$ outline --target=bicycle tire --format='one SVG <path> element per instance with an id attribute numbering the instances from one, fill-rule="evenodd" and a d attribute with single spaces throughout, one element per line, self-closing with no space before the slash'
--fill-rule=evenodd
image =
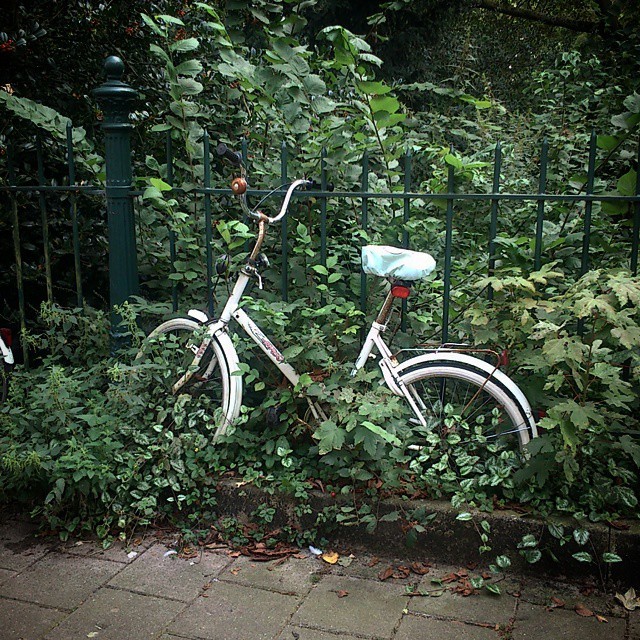
<path id="1" fill-rule="evenodd" d="M 173 393 L 176 382 L 191 369 L 195 353 L 204 339 L 205 325 L 191 318 L 174 318 L 163 323 L 154 329 L 144 341 L 135 361 L 140 364 L 145 361 L 158 366 L 151 367 L 153 379 L 163 384 L 167 393 Z M 222 345 L 219 337 L 213 336 L 211 341 L 190 380 L 178 390 L 178 394 L 187 393 L 195 397 L 205 394 L 221 412 L 216 425 L 214 440 L 223 435 L 239 414 L 241 394 L 241 378 L 230 374 L 238 368 L 233 365 L 233 354 L 229 354 L 229 346 Z M 203 336 L 193 338 L 201 331 Z"/>
<path id="2" fill-rule="evenodd" d="M 523 394 L 513 382 L 504 375 L 499 379 L 495 376 L 488 377 L 487 372 L 470 364 L 448 361 L 443 353 L 442 359 L 416 364 L 401 372 L 401 384 L 408 388 L 427 423 L 429 430 L 438 429 L 443 437 L 454 431 L 459 430 L 463 442 L 472 440 L 482 443 L 496 440 L 508 444 L 514 442 L 521 451 L 538 433 L 531 415 L 531 410 Z M 455 416 L 454 424 L 445 424 L 445 419 Z"/>

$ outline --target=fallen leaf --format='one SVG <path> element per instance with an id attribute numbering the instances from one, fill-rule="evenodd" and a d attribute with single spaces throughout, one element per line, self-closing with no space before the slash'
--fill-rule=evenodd
<path id="1" fill-rule="evenodd" d="M 341 590 L 337 591 L 338 598 L 343 598 L 347 596 L 348 596 L 349 592 L 345 590 Z"/>
<path id="2" fill-rule="evenodd" d="M 431 590 L 426 593 L 431 597 L 439 597 L 443 595 L 445 591 L 445 589 L 438 589 L 434 590 Z"/>
<path id="3" fill-rule="evenodd" d="M 355 557 L 352 554 L 348 556 L 343 556 L 338 560 L 338 564 L 343 567 L 347 567 L 351 565 Z"/>
<path id="4" fill-rule="evenodd" d="M 552 605 L 551 603 L 551 608 L 560 608 L 564 607 L 566 603 L 561 599 L 554 596 L 551 599 Z"/>
<path id="5" fill-rule="evenodd" d="M 330 564 L 336 564 L 338 561 L 340 556 L 337 552 L 333 552 L 330 551 L 323 553 L 321 557 L 324 561 Z"/>
<path id="6" fill-rule="evenodd" d="M 230 573 L 235 576 L 236 574 L 237 576 L 240 571 L 240 568 L 230 569 Z"/>
<path id="7" fill-rule="evenodd" d="M 624 608 L 630 611 L 634 611 L 640 604 L 640 599 L 636 595 L 635 589 L 632 586 L 624 595 L 619 593 L 615 593 L 615 597 L 624 607 Z"/>
<path id="8" fill-rule="evenodd" d="M 367 565 L 368 567 L 372 567 L 377 565 L 380 561 L 381 560 L 377 557 L 375 556 L 373 557 L 372 557 Z"/>
<path id="9" fill-rule="evenodd" d="M 596 619 L 601 623 L 608 623 L 608 619 L 603 616 L 596 614 L 595 615 Z"/>
<path id="10" fill-rule="evenodd" d="M 305 559 L 309 557 L 309 556 L 303 553 L 297 553 L 292 555 L 292 557 L 296 559 Z"/>
<path id="11" fill-rule="evenodd" d="M 590 617 L 594 616 L 594 615 L 593 611 L 592 611 L 581 604 L 576 604 L 574 608 L 575 612 L 579 615 L 583 617 Z"/>
<path id="12" fill-rule="evenodd" d="M 393 577 L 397 579 L 403 579 L 407 578 L 410 574 L 410 570 L 409 567 L 403 566 L 398 566 L 396 570 L 394 572 Z"/>
<path id="13" fill-rule="evenodd" d="M 378 574 L 378 576 L 379 580 L 384 581 L 393 576 L 394 570 L 393 566 L 389 566 Z"/>
<path id="14" fill-rule="evenodd" d="M 430 565 L 427 563 L 417 562 L 413 562 L 410 566 L 411 571 L 418 575 L 426 575 L 430 570 Z"/>
<path id="15" fill-rule="evenodd" d="M 458 575 L 454 573 L 449 573 L 442 577 L 441 580 L 442 583 L 449 583 L 454 582 L 458 580 Z"/>
<path id="16" fill-rule="evenodd" d="M 241 552 L 237 551 L 229 551 L 228 554 L 231 557 L 236 558 L 240 556 L 241 554 Z"/>

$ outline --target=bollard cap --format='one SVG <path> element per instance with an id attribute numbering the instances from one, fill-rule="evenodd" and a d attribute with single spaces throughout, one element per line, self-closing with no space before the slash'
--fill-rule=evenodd
<path id="1" fill-rule="evenodd" d="M 131 126 L 128 122 L 130 113 L 133 108 L 138 96 L 137 92 L 122 80 L 125 68 L 123 61 L 118 56 L 108 56 L 104 62 L 104 69 L 106 76 L 106 81 L 92 92 L 104 114 L 103 126 L 118 125 L 127 127 Z"/>
<path id="2" fill-rule="evenodd" d="M 125 68 L 123 61 L 118 56 L 108 56 L 104 62 L 104 68 L 106 75 L 107 81 L 114 82 L 112 81 L 121 82 Z"/>

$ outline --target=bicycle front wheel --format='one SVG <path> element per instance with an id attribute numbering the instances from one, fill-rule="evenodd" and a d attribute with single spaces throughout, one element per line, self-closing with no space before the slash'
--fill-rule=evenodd
<path id="1" fill-rule="evenodd" d="M 401 380 L 414 405 L 409 421 L 418 441 L 428 439 L 436 434 L 444 441 L 474 449 L 494 443 L 509 447 L 522 449 L 538 434 L 531 416 L 531 410 L 522 393 L 510 379 L 503 375 L 498 378 L 470 365 L 437 360 L 410 367 L 402 373 Z"/>
<path id="2" fill-rule="evenodd" d="M 238 383 L 231 380 L 227 357 L 217 339 L 207 334 L 207 326 L 189 318 L 175 318 L 165 322 L 152 331 L 143 343 L 136 359 L 136 364 L 143 365 L 144 375 L 148 376 L 150 384 L 161 389 L 166 393 L 175 395 L 188 394 L 193 397 L 205 399 L 210 409 L 218 414 L 215 438 L 224 433 L 231 422 L 238 416 L 239 401 L 230 402 L 230 394 L 239 395 Z M 201 350 L 207 337 L 210 341 L 198 364 L 194 364 L 195 355 Z"/>

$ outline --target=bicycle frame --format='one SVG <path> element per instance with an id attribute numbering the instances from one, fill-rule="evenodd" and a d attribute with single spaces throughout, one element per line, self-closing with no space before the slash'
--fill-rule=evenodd
<path id="1" fill-rule="evenodd" d="M 175 382 L 171 391 L 176 395 L 200 369 L 201 362 L 208 350 L 212 349 L 213 355 L 202 378 L 207 378 L 219 364 L 223 381 L 223 413 L 226 419 L 216 429 L 216 437 L 225 431 L 240 412 L 242 400 L 242 379 L 240 373 L 240 362 L 227 327 L 233 319 L 295 388 L 299 385 L 300 376 L 270 339 L 240 305 L 250 279 L 256 279 L 262 289 L 260 252 L 268 225 L 283 219 L 294 191 L 297 187 L 313 185 L 309 180 L 297 180 L 288 187 L 280 212 L 272 219 L 256 209 L 250 211 L 246 199 L 246 182 L 231 187 L 239 197 L 243 212 L 258 222 L 258 235 L 254 246 L 240 272 L 217 320 L 211 320 L 201 311 L 191 310 L 188 314 L 205 328 L 205 336 L 200 344 L 191 344 L 190 348 L 195 356 L 187 372 Z M 509 401 L 510 418 L 514 423 L 526 425 L 527 433 L 524 443 L 528 442 L 530 433 L 535 437 L 536 429 L 531 410 L 524 395 L 512 381 L 495 366 L 460 350 L 446 348 L 446 354 L 438 347 L 419 350 L 421 354 L 399 362 L 383 339 L 395 299 L 393 286 L 370 328 L 351 372 L 352 376 L 365 366 L 375 350 L 379 356 L 378 363 L 385 383 L 392 393 L 404 398 L 415 417 L 410 421 L 428 428 L 424 403 L 412 382 L 414 371 L 434 370 L 434 366 L 444 367 L 446 377 L 452 369 L 467 372 L 460 378 L 469 380 L 477 389 L 476 395 L 487 387 L 493 397 L 510 395 L 516 402 Z M 324 420 L 328 419 L 320 405 L 306 395 L 306 400 L 315 419 Z"/>
<path id="2" fill-rule="evenodd" d="M 3 361 L 8 365 L 14 365 L 14 358 L 13 353 L 11 347 L 11 335 L 9 329 L 0 329 L 0 356 Z"/>

